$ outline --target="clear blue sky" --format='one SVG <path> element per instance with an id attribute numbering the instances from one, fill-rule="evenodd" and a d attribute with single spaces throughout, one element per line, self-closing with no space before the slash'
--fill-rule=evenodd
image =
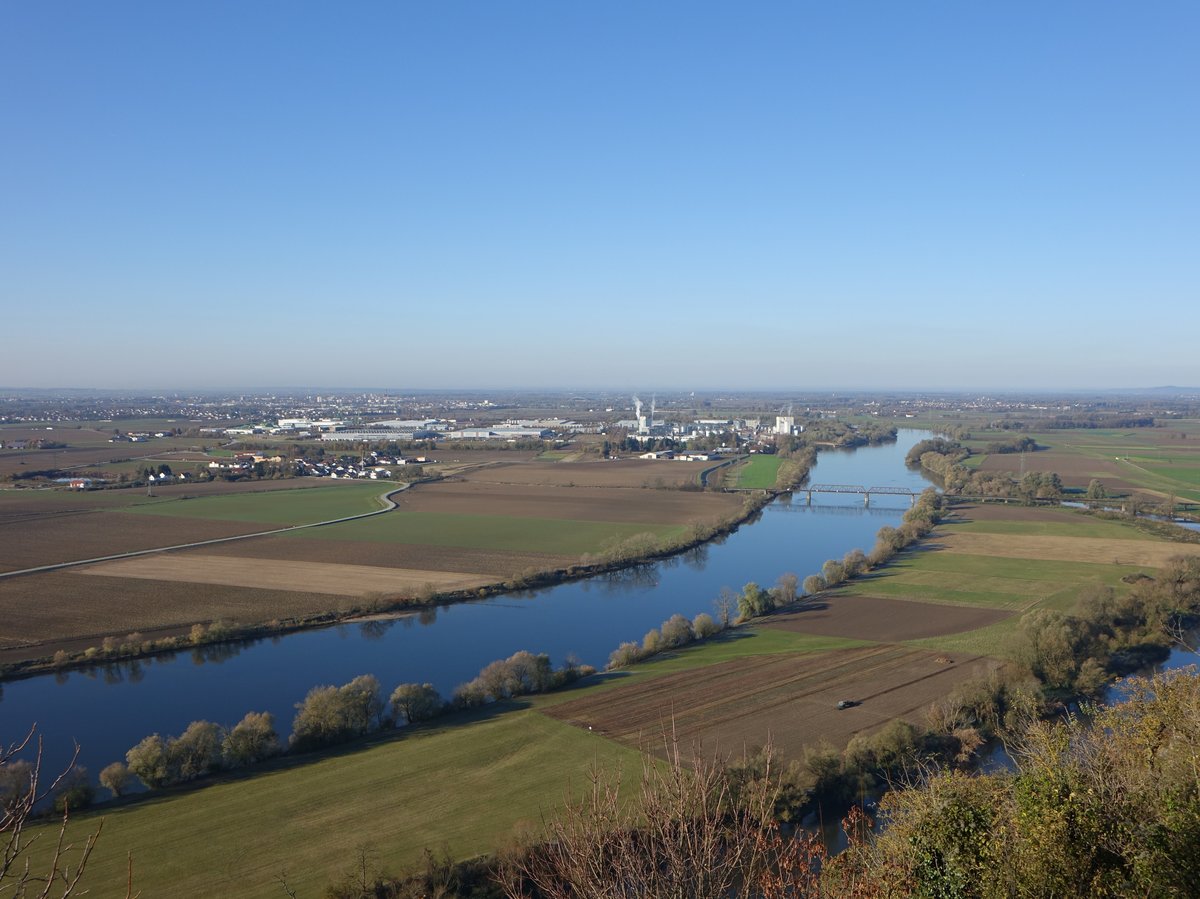
<path id="1" fill-rule="evenodd" d="M 1200 383 L 1200 5 L 1193 2 L 864 3 L 538 2 L 2 2 L 0 13 L 0 384 L 12 386 L 179 387 L 318 385 L 415 387 L 643 385 L 650 388 L 762 387 L 1075 388 Z"/>

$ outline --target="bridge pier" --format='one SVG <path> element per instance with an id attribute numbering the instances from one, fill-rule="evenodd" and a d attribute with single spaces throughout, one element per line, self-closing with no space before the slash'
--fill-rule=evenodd
<path id="1" fill-rule="evenodd" d="M 812 498 L 812 490 L 807 490 L 806 505 L 811 506 Z"/>
<path id="2" fill-rule="evenodd" d="M 865 491 L 864 496 L 864 506 L 870 508 L 870 493 Z"/>

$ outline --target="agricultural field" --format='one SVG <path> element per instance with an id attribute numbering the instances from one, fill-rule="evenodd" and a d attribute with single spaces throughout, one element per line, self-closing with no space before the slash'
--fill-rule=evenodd
<path id="1" fill-rule="evenodd" d="M 645 488 L 676 487 L 696 483 L 701 472 L 710 467 L 713 463 L 658 460 L 628 459 L 617 461 L 550 462 L 540 461 L 522 465 L 498 464 L 471 472 L 471 482 L 514 485 L 537 485 L 567 487 L 616 487 Z M 440 462 L 452 461 L 453 452 L 446 452 Z"/>
<path id="2" fill-rule="evenodd" d="M 771 454 L 757 454 L 752 456 L 744 462 L 738 464 L 732 473 L 734 479 L 731 486 L 740 489 L 770 489 L 775 486 L 779 468 L 783 460 L 779 456 Z"/>
<path id="3" fill-rule="evenodd" d="M 961 652 L 1007 658 L 1012 654 L 1011 638 L 1021 613 L 1040 608 L 1070 611 L 1083 594 L 1104 587 L 1120 593 L 1128 589 L 1127 579 L 1142 573 L 1150 574 L 1173 556 L 1200 555 L 1200 545 L 1151 537 L 1131 524 L 1117 520 L 1104 520 L 1066 509 L 990 505 L 956 506 L 953 514 L 918 551 L 904 553 L 883 569 L 828 594 L 830 607 L 871 597 L 946 607 L 947 614 L 958 615 L 965 609 L 1009 614 L 954 633 L 917 635 L 904 638 L 908 645 L 954 653 Z"/>
<path id="4" fill-rule="evenodd" d="M 661 746 L 663 734 L 673 730 L 686 746 L 699 741 L 707 751 L 722 755 L 771 742 L 785 759 L 800 760 L 806 747 L 815 748 L 824 742 L 840 748 L 858 733 L 872 731 L 899 717 L 918 723 L 931 703 L 950 692 L 962 680 L 998 664 L 980 657 L 949 658 L 909 647 L 876 644 L 859 648 L 813 653 L 790 653 L 754 656 L 715 664 L 648 680 L 644 683 L 551 707 L 547 713 L 561 720 L 594 731 L 631 747 Z M 837 709 L 840 700 L 857 702 L 853 708 Z"/>
<path id="5" fill-rule="evenodd" d="M 216 483 L 158 488 L 152 498 L 139 490 L 83 492 L 45 489 L 0 491 L 0 572 L 226 537 L 366 512 L 382 507 L 376 498 L 388 488 L 379 484 L 347 484 L 332 488 L 251 490 Z M 287 481 L 288 486 L 305 482 Z"/>
<path id="6" fill-rule="evenodd" d="M 1024 454 L 997 454 L 982 456 L 975 464 L 981 470 L 1019 473 L 1023 464 L 1025 472 L 1056 472 L 1068 488 L 1085 489 L 1092 479 L 1100 480 L 1110 494 L 1138 492 L 1153 498 L 1164 499 L 1172 495 L 1183 501 L 1200 502 L 1200 431 L 1194 422 L 1179 422 L 1163 428 L 1060 430 L 1028 433 L 1044 449 Z M 988 439 L 967 442 L 979 452 L 984 452 Z"/>
<path id="7" fill-rule="evenodd" d="M 189 469 L 208 457 L 201 447 L 212 441 L 191 437 L 164 437 L 135 442 L 109 442 L 113 435 L 111 426 L 104 430 L 86 426 L 52 428 L 8 427 L 0 428 L 0 442 L 50 440 L 64 446 L 46 448 L 30 447 L 22 449 L 0 448 L 0 479 L 28 471 L 56 469 L 78 473 L 93 471 L 118 473 L 123 469 L 134 469 L 152 459 L 156 462 L 183 463 L 182 467 Z M 151 425 L 137 424 L 132 429 L 143 431 L 157 429 Z"/>
<path id="8" fill-rule="evenodd" d="M 513 453 L 493 453 L 443 481 L 420 484 L 396 494 L 397 510 L 358 520 L 0 580 L 0 661 L 50 654 L 57 647 L 135 631 L 173 633 L 192 623 L 222 619 L 243 625 L 295 618 L 519 580 L 533 572 L 563 569 L 611 553 L 637 552 L 662 542 L 683 542 L 696 526 L 712 527 L 739 514 L 742 501 L 734 495 L 644 487 L 646 463 L 585 463 L 516 461 Z M 327 479 L 164 485 L 149 496 L 139 490 L 79 492 L 46 489 L 0 491 L 0 572 L 287 528 L 381 510 L 380 495 L 397 485 L 386 481 L 350 482 Z M 603 480 L 607 486 L 572 486 L 578 469 L 582 480 Z"/>
<path id="9" fill-rule="evenodd" d="M 790 759 L 824 743 L 837 747 L 896 718 L 919 722 L 930 705 L 966 679 L 1001 664 L 1020 613 L 1036 607 L 1069 609 L 1082 592 L 1098 585 L 1124 589 L 1123 576 L 1153 569 L 1152 565 L 1081 560 L 1100 543 L 1142 552 L 1146 563 L 1162 554 L 1200 553 L 1200 546 L 1149 538 L 1133 526 L 1058 509 L 961 505 L 921 548 L 903 554 L 879 572 L 701 644 L 667 653 L 640 665 L 587 679 L 571 689 L 443 719 L 437 725 L 404 730 L 313 759 L 298 758 L 243 777 L 225 777 L 204 788 L 165 791 L 151 800 L 99 809 L 72 820 L 75 835 L 106 817 L 92 884 L 122 884 L 127 851 L 135 860 L 135 885 L 148 892 L 232 891 L 249 896 L 277 895 L 280 868 L 302 893 L 314 894 L 342 873 L 361 839 L 361 821 L 371 820 L 371 848 L 383 867 L 396 871 L 419 860 L 423 848 L 443 849 L 460 858 L 493 850 L 513 833 L 530 830 L 569 793 L 587 788 L 586 772 L 592 763 L 638 771 L 645 753 L 657 754 L 670 728 L 685 742 L 700 740 L 707 752 L 735 755 L 769 740 Z M 954 542 L 966 536 L 1016 548 L 1012 538 L 1066 547 L 1074 540 L 1082 556 L 1072 561 L 956 551 Z M 843 698 L 860 704 L 839 710 Z M 281 542 L 320 544 L 289 537 Z"/>
<path id="10" fill-rule="evenodd" d="M 278 878 L 282 870 L 299 896 L 317 896 L 352 863 L 364 838 L 376 863 L 393 872 L 418 862 L 426 848 L 461 858 L 492 850 L 516 831 L 538 829 L 544 813 L 584 790 L 589 765 L 624 770 L 631 780 L 642 769 L 638 752 L 530 710 L 518 710 L 428 727 L 314 758 L 299 758 L 254 776 L 227 778 L 199 789 L 167 791 L 151 800 L 72 817 L 71 836 L 81 837 L 103 817 L 104 829 L 86 878 L 93 895 L 125 895 L 127 853 L 132 853 L 135 888 L 145 896 L 232 896 L 269 899 L 283 895 Z"/>

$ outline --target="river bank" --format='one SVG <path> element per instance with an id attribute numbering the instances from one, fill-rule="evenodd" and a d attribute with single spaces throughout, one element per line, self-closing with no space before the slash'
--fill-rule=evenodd
<path id="1" fill-rule="evenodd" d="M 97 665 L 146 659 L 198 648 L 242 643 L 340 624 L 384 620 L 456 604 L 547 588 L 650 564 L 692 551 L 729 535 L 758 516 L 762 508 L 793 489 L 808 476 L 809 466 L 797 471 L 794 484 L 783 488 L 746 491 L 741 512 L 712 527 L 695 526 L 685 538 L 636 547 L 635 555 L 619 549 L 610 558 L 532 572 L 470 589 L 434 592 L 427 596 L 373 599 L 363 605 L 263 623 L 206 621 L 161 628 L 149 628 L 127 635 L 103 634 L 46 642 L 5 651 L 0 662 L 0 683 L 41 674 L 68 671 Z M 46 566 L 45 571 L 210 544 L 242 540 L 380 515 L 396 508 L 392 496 L 422 482 L 410 482 L 386 492 L 379 498 L 387 505 L 384 509 L 346 518 L 175 547 L 137 551 L 99 559 Z M 44 570 L 11 572 L 7 576 L 23 576 Z"/>
<path id="2" fill-rule="evenodd" d="M 880 526 L 899 524 L 910 503 L 906 497 L 882 498 L 868 507 L 836 497 L 815 497 L 811 506 L 785 495 L 777 497 L 738 528 L 693 549 L 647 564 L 635 565 L 554 586 L 421 609 L 393 618 L 345 622 L 247 641 L 186 648 L 175 653 L 27 677 L 5 683 L 0 715 L 13 726 L 37 720 L 49 751 L 81 742 L 81 761 L 95 772 L 149 732 L 181 733 L 192 720 L 203 719 L 233 724 L 249 709 L 271 712 L 281 724 L 290 721 L 297 701 L 316 683 L 343 683 L 364 672 L 375 673 L 384 683 L 431 682 L 445 695 L 475 676 L 484 664 L 523 649 L 561 660 L 572 654 L 585 663 L 601 666 L 614 647 L 655 627 L 674 614 L 710 613 L 722 586 L 738 588 L 750 580 L 768 585 L 784 571 L 810 572 L 854 546 L 870 547 Z M 920 436 L 905 431 L 897 444 L 820 454 L 814 476 L 830 482 L 893 485 L 919 491 L 929 483 L 902 465 L 906 445 Z"/>

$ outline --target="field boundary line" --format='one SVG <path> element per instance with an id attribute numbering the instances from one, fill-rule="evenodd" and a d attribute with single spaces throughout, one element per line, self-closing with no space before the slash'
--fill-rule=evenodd
<path id="1" fill-rule="evenodd" d="M 193 548 L 284 533 L 342 523 L 377 516 L 394 510 L 398 506 L 391 497 L 408 489 L 414 482 L 408 482 L 392 488 L 376 498 L 385 504 L 383 508 L 348 516 L 312 523 L 293 525 L 245 534 L 216 538 L 188 543 L 132 551 L 88 559 L 70 561 L 0 573 L 0 579 L 36 574 L 93 564 L 177 550 Z"/>

